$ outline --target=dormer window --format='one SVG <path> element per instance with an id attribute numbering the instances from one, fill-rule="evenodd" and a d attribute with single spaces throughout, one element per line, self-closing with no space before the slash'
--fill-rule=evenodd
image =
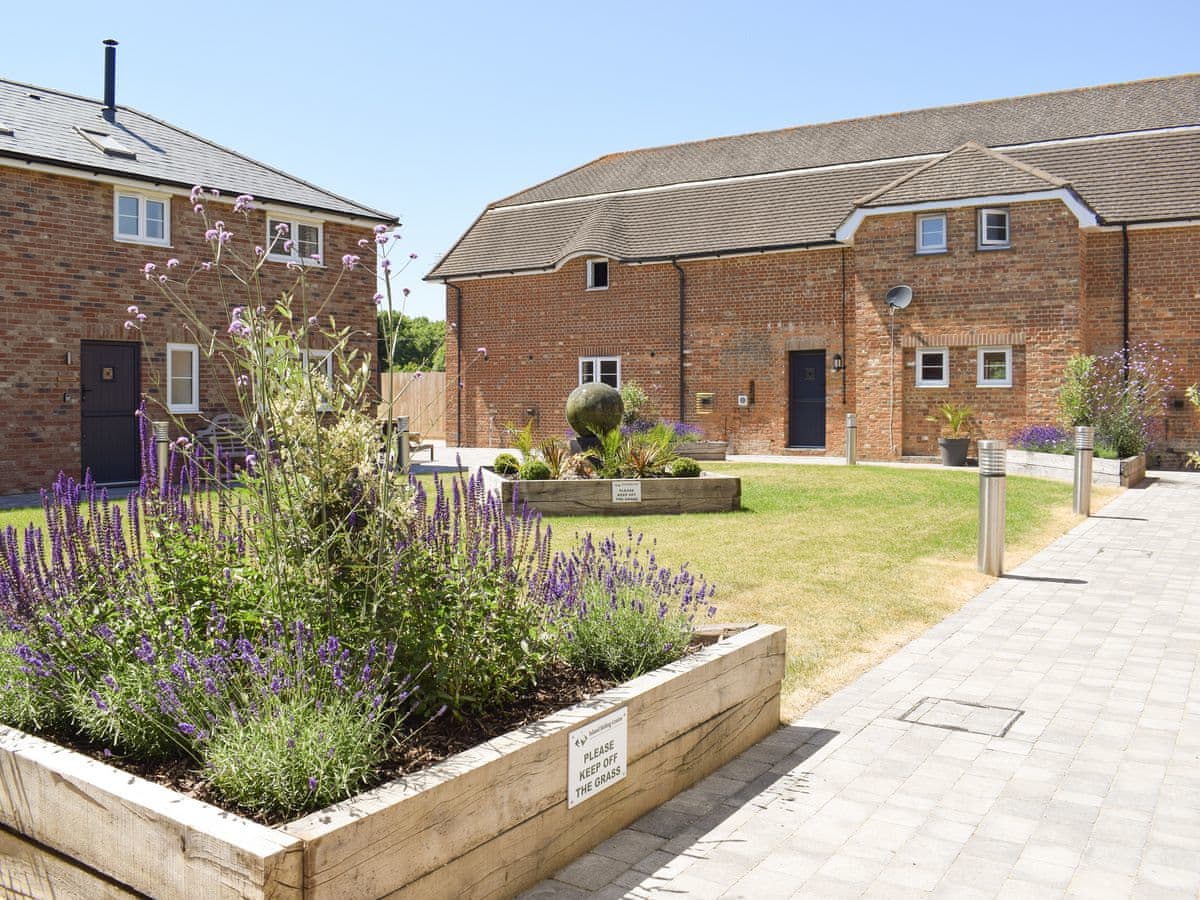
<path id="1" fill-rule="evenodd" d="M 917 254 L 936 253 L 945 253 L 947 248 L 946 214 L 935 214 L 918 216 L 916 222 L 916 250 Z"/>
<path id="2" fill-rule="evenodd" d="M 118 241 L 159 245 L 166 246 L 170 244 L 170 202 L 167 196 L 117 189 L 114 196 L 114 239 Z"/>
<path id="3" fill-rule="evenodd" d="M 1008 248 L 1010 244 L 1009 215 L 1007 210 L 999 209 L 980 209 L 979 213 L 978 226 L 978 243 L 979 249 L 997 249 Z"/>
<path id="4" fill-rule="evenodd" d="M 603 290 L 608 288 L 609 284 L 609 265 L 607 260 L 603 259 L 593 259 L 587 261 L 587 290 Z"/>

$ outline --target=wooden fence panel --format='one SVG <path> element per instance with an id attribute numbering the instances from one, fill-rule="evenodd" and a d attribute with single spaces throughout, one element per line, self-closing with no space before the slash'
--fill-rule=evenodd
<path id="1" fill-rule="evenodd" d="M 420 433 L 425 438 L 444 439 L 446 433 L 445 420 L 446 372 L 393 372 L 380 375 L 381 402 L 379 412 L 381 418 L 405 415 L 409 417 L 409 431 Z"/>

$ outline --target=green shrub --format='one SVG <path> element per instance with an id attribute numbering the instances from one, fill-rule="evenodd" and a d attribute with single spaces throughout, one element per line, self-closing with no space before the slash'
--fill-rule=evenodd
<path id="1" fill-rule="evenodd" d="M 649 398 L 645 391 L 635 380 L 625 380 L 619 390 L 624 407 L 622 415 L 622 425 L 627 427 L 648 419 L 652 411 L 649 404 Z"/>
<path id="2" fill-rule="evenodd" d="M 592 585 L 584 589 L 585 608 L 579 617 L 570 623 L 570 638 L 565 645 L 564 655 L 571 664 L 584 670 L 601 672 L 622 680 L 632 678 L 673 661 L 686 650 L 693 632 L 692 616 L 688 613 L 667 610 L 655 602 L 648 603 L 648 592 L 635 588 L 622 588 L 615 598 L 607 595 L 600 585 Z"/>
<path id="3" fill-rule="evenodd" d="M 286 694 L 269 700 L 269 707 L 256 715 L 225 719 L 206 746 L 204 755 L 210 780 L 223 797 L 245 809 L 266 814 L 294 815 L 326 806 L 361 790 L 387 752 L 391 734 L 379 717 L 363 716 L 360 704 L 347 697 L 319 698 Z"/>
<path id="4" fill-rule="evenodd" d="M 701 473 L 701 469 L 699 464 L 696 460 L 686 457 L 678 457 L 670 466 L 669 470 L 672 477 L 698 477 Z"/>
<path id="5" fill-rule="evenodd" d="M 519 473 L 519 477 L 524 480 L 549 480 L 552 476 L 550 467 L 544 460 L 536 458 L 529 458 L 520 466 Z"/>
<path id="6" fill-rule="evenodd" d="M 520 468 L 520 463 L 514 455 L 506 452 L 498 455 L 493 464 L 493 468 L 496 473 L 502 475 L 509 475 L 516 474 Z"/>

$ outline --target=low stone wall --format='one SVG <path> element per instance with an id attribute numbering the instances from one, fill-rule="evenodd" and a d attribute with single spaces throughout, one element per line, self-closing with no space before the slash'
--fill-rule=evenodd
<path id="1" fill-rule="evenodd" d="M 1070 455 L 1011 449 L 1007 453 L 1006 461 L 1008 474 L 1025 475 L 1071 481 L 1074 477 L 1074 457 Z M 1129 487 L 1137 484 L 1145 478 L 1146 460 L 1144 454 L 1119 460 L 1093 458 L 1093 484 Z"/>

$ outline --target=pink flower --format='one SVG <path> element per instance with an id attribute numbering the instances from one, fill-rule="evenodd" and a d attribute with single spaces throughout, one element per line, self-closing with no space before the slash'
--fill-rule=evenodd
<path id="1" fill-rule="evenodd" d="M 177 258 L 172 258 L 167 261 L 167 268 L 172 269 L 179 266 L 181 264 Z"/>
<path id="2" fill-rule="evenodd" d="M 203 271 L 210 271 L 212 267 L 212 263 L 207 261 L 201 262 L 200 266 Z"/>
<path id="3" fill-rule="evenodd" d="M 285 253 L 290 253 L 293 246 L 293 241 L 289 240 L 284 240 L 283 249 Z"/>
<path id="4" fill-rule="evenodd" d="M 206 241 L 211 241 L 218 238 L 220 233 L 217 229 L 210 228 L 206 230 L 204 237 Z"/>
<path id="5" fill-rule="evenodd" d="M 143 268 L 143 272 L 146 279 L 148 280 L 152 277 L 151 273 L 153 273 L 157 268 L 155 264 L 151 263 L 146 263 Z"/>
<path id="6" fill-rule="evenodd" d="M 275 230 L 278 235 L 283 236 L 287 235 L 289 232 L 289 228 L 288 224 L 284 223 L 279 223 L 275 226 Z"/>
<path id="7" fill-rule="evenodd" d="M 194 213 L 199 214 L 204 212 L 204 208 L 203 204 L 197 203 L 193 206 Z"/>
<path id="8" fill-rule="evenodd" d="M 147 317 L 146 314 L 138 313 L 136 316 L 136 321 L 141 322 L 146 321 Z"/>
<path id="9" fill-rule="evenodd" d="M 345 254 L 342 258 L 342 263 L 345 268 L 350 269 L 354 269 L 360 261 L 360 257 L 352 254 Z"/>
<path id="10" fill-rule="evenodd" d="M 402 289 L 402 293 L 404 297 L 408 297 L 411 293 L 410 289 L 406 287 Z"/>
<path id="11" fill-rule="evenodd" d="M 370 245 L 371 242 L 367 239 L 363 238 L 358 240 L 357 244 L 360 248 L 364 248 Z"/>
<path id="12" fill-rule="evenodd" d="M 136 305 L 131 305 L 127 308 L 127 312 L 131 315 L 135 315 L 140 311 Z"/>
<path id="13" fill-rule="evenodd" d="M 321 263 L 321 257 L 319 253 L 312 253 L 310 258 L 317 263 Z"/>
<path id="14" fill-rule="evenodd" d="M 190 199 L 192 203 L 197 203 L 203 193 L 203 187 L 198 184 L 193 186 L 190 192 Z"/>
<path id="15" fill-rule="evenodd" d="M 129 320 L 124 321 L 124 330 L 131 330 L 136 327 L 134 322 Z"/>
<path id="16" fill-rule="evenodd" d="M 390 271 L 391 267 L 391 261 L 387 259 L 383 259 L 380 264 L 380 266 L 385 272 Z"/>
<path id="17" fill-rule="evenodd" d="M 307 320 L 308 325 L 312 327 L 316 326 L 318 321 L 315 316 L 310 316 Z"/>
<path id="18" fill-rule="evenodd" d="M 387 230 L 387 226 L 381 224 L 377 224 L 374 228 L 374 233 L 378 235 L 383 233 Z"/>
<path id="19" fill-rule="evenodd" d="M 380 292 L 376 292 L 373 297 L 374 300 L 377 305 L 382 303 L 385 298 L 384 294 Z"/>
<path id="20" fill-rule="evenodd" d="M 412 260 L 418 259 L 418 255 L 415 253 L 410 253 L 408 257 Z"/>
<path id="21" fill-rule="evenodd" d="M 256 245 L 254 249 L 254 253 L 256 257 L 260 257 L 264 254 L 264 249 L 260 246 Z"/>
<path id="22" fill-rule="evenodd" d="M 235 201 L 234 208 L 234 212 L 248 212 L 253 208 L 252 204 L 254 199 L 252 195 L 246 194 L 238 195 Z"/>

